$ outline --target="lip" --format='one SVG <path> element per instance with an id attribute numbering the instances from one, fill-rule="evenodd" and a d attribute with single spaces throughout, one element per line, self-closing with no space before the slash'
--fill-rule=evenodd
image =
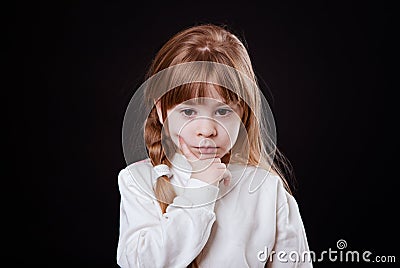
<path id="1" fill-rule="evenodd" d="M 205 154 L 215 154 L 217 151 L 219 147 L 210 147 L 212 146 L 208 147 L 203 146 L 201 147 L 193 147 L 196 149 L 200 151 L 200 153 Z"/>

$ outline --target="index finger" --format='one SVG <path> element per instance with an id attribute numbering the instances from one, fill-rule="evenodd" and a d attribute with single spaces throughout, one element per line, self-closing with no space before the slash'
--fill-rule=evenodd
<path id="1" fill-rule="evenodd" d="M 179 141 L 180 149 L 184 155 L 188 160 L 193 161 L 198 160 L 198 159 L 190 150 L 184 140 L 181 136 L 178 136 Z"/>

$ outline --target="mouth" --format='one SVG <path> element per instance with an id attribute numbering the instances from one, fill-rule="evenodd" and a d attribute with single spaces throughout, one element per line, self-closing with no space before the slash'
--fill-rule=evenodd
<path id="1" fill-rule="evenodd" d="M 216 154 L 219 147 L 193 147 L 196 149 L 200 151 L 200 153 L 205 154 Z"/>

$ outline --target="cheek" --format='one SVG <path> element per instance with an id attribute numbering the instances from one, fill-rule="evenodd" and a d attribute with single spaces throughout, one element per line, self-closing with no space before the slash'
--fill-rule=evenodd
<path id="1" fill-rule="evenodd" d="M 191 140 L 192 135 L 193 135 L 195 124 L 188 123 L 177 115 L 171 114 L 168 118 L 167 126 L 169 135 L 173 142 L 178 146 L 179 142 L 178 141 L 178 135 L 180 135 L 185 140 Z"/>
<path id="2" fill-rule="evenodd" d="M 230 137 L 230 138 L 233 144 L 234 143 L 235 143 L 237 139 L 240 127 L 240 124 L 234 124 L 228 129 Z"/>
<path id="3" fill-rule="evenodd" d="M 180 135 L 180 136 L 184 137 L 188 135 L 193 132 L 195 128 L 194 124 L 188 123 L 184 120 L 180 120 L 176 118 L 171 118 L 169 122 L 168 121 L 168 126 L 169 132 L 171 136 L 176 136 Z"/>
<path id="4" fill-rule="evenodd" d="M 224 128 L 220 129 L 221 132 L 219 133 L 223 133 L 224 138 L 225 142 L 233 143 L 232 144 L 232 145 L 236 142 L 238 135 L 240 127 L 240 121 L 235 121 L 231 122 L 228 122 L 223 124 L 224 126 Z"/>
<path id="5" fill-rule="evenodd" d="M 168 132 L 172 135 L 176 134 L 179 130 L 182 124 L 179 119 L 179 115 L 175 112 L 168 110 L 167 115 L 165 127 L 168 128 Z"/>

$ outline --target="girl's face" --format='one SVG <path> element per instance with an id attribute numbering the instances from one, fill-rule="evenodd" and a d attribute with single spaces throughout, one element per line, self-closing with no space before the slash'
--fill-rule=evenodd
<path id="1" fill-rule="evenodd" d="M 171 109 L 167 110 L 167 117 L 164 127 L 168 126 L 167 132 L 174 143 L 179 149 L 178 135 L 182 137 L 191 151 L 199 158 L 206 157 L 213 157 L 222 158 L 233 146 L 236 142 L 241 124 L 241 120 L 243 109 L 237 104 L 226 104 L 219 94 L 214 90 L 208 90 L 207 97 L 203 98 L 194 99 L 189 100 L 177 105 Z M 162 122 L 161 111 L 160 107 L 158 102 L 157 111 L 160 119 Z M 201 103 L 197 101 L 201 99 Z"/>

